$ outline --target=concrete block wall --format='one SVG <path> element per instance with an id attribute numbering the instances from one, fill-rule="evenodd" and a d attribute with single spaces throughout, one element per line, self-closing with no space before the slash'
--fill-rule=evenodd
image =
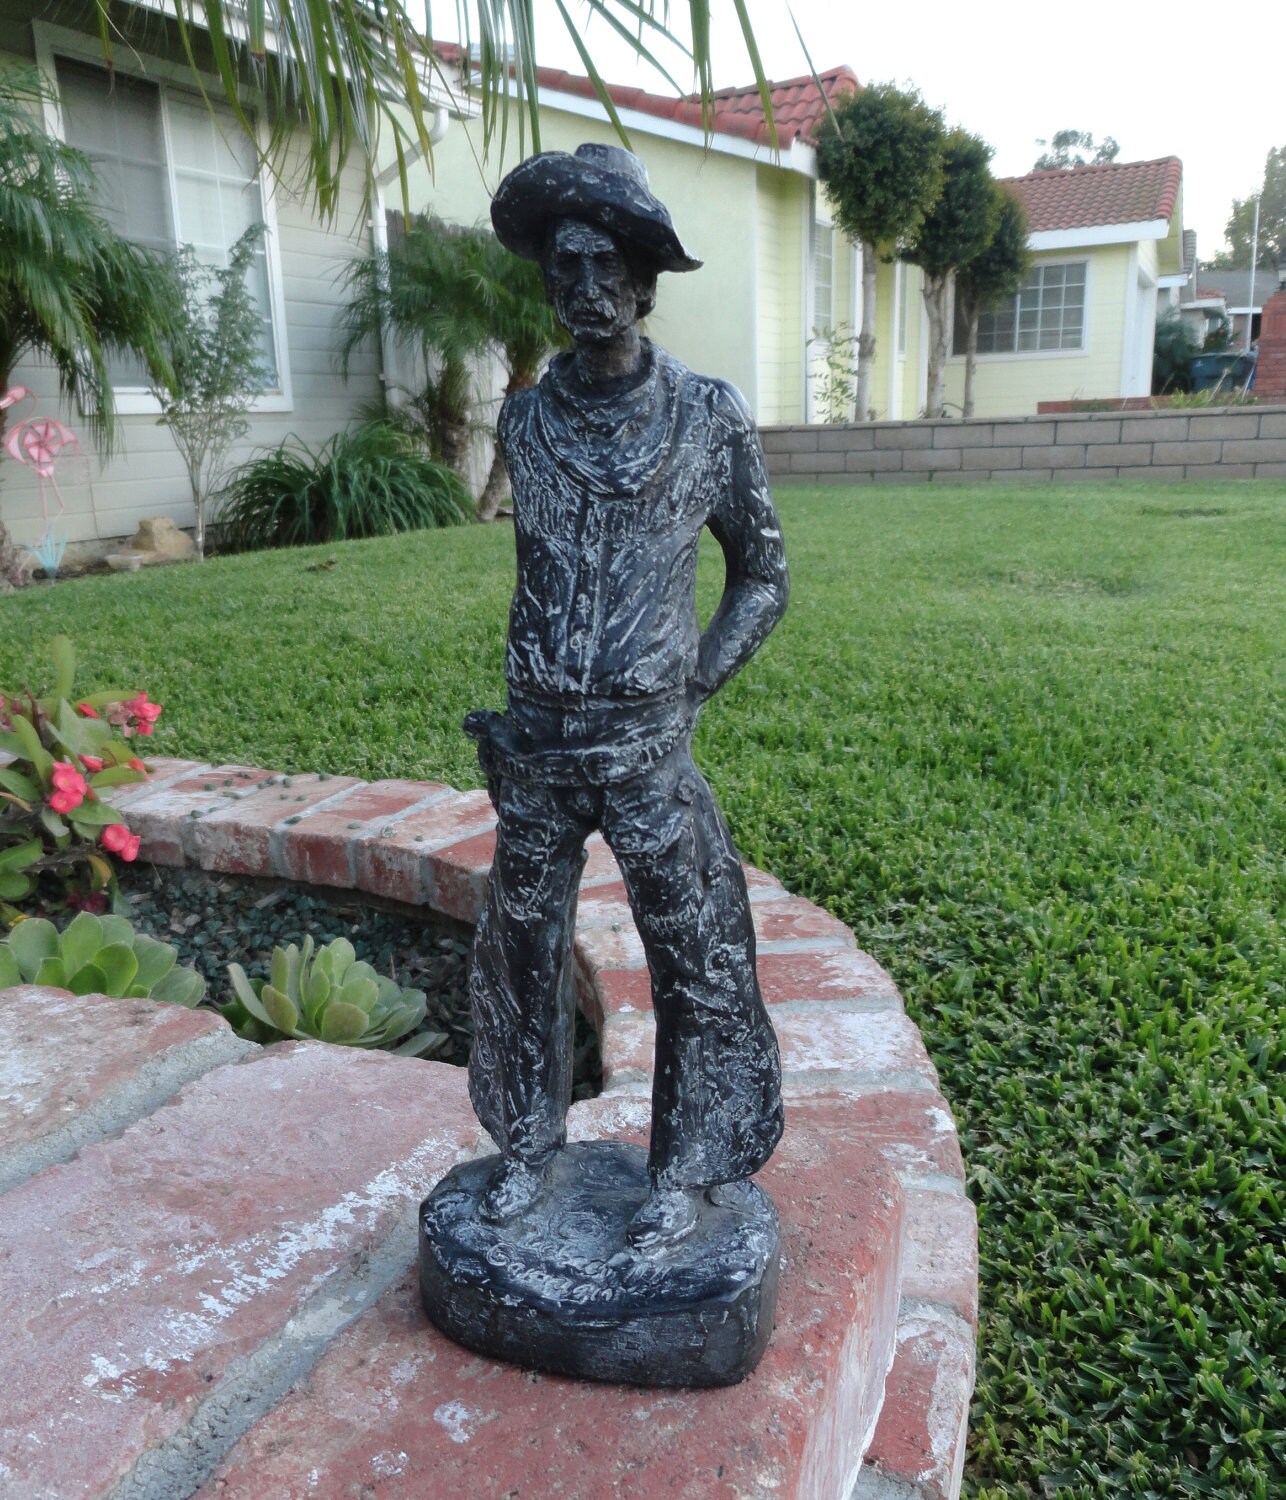
<path id="1" fill-rule="evenodd" d="M 1017 417 L 1012 419 L 926 420 L 838 425 L 765 427 L 761 431 L 770 479 L 776 482 L 872 483 L 967 483 L 990 480 L 1071 482 L 1090 479 L 1165 480 L 1286 477 L 1286 402 L 1282 405 Z M 1286 301 L 1283 297 L 1283 336 L 1286 340 Z"/>
<path id="2" fill-rule="evenodd" d="M 211 1013 L 27 987 L 0 991 L 0 1493 L 8 1500 L 418 1500 L 442 1496 L 583 1500 L 950 1500 L 960 1491 L 978 1312 L 976 1226 L 954 1124 L 921 1039 L 891 979 L 838 920 L 748 869 L 763 993 L 782 1043 L 788 1131 L 761 1179 L 782 1212 L 784 1265 L 776 1330 L 760 1368 L 742 1385 L 723 1391 L 651 1391 L 543 1377 L 471 1355 L 437 1334 L 420 1311 L 414 1266 L 418 1199 L 455 1162 L 492 1150 L 469 1107 L 463 1069 L 311 1042 L 252 1048 Z M 155 759 L 150 780 L 112 797 L 151 862 L 356 889 L 476 921 L 494 848 L 494 817 L 484 795 L 431 783 L 362 781 Z M 583 875 L 575 946 L 580 1004 L 599 1028 L 605 1091 L 572 1109 L 572 1137 L 647 1140 L 654 1032 L 647 969 L 616 861 L 596 837 Z"/>

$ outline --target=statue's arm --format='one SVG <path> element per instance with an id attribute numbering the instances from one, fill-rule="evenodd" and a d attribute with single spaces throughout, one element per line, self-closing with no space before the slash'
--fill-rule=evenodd
<path id="1" fill-rule="evenodd" d="M 715 413 L 727 422 L 731 454 L 730 477 L 725 493 L 718 497 L 707 522 L 725 557 L 726 577 L 723 596 L 699 643 L 697 672 L 690 689 L 698 703 L 712 695 L 749 660 L 783 615 L 788 601 L 789 579 L 779 518 L 770 493 L 762 449 L 751 415 L 739 393 L 727 386 L 721 389 Z"/>

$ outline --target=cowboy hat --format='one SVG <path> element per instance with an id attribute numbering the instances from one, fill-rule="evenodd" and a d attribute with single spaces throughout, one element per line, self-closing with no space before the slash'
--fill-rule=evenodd
<path id="1" fill-rule="evenodd" d="M 497 236 L 508 249 L 529 260 L 543 260 L 551 220 L 574 219 L 594 224 L 649 257 L 659 270 L 682 272 L 697 270 L 703 262 L 689 254 L 680 242 L 667 209 L 649 190 L 646 168 L 636 155 L 619 147 L 589 143 L 580 145 L 574 154 L 554 150 L 529 157 L 512 170 L 500 183 L 490 209 Z"/>

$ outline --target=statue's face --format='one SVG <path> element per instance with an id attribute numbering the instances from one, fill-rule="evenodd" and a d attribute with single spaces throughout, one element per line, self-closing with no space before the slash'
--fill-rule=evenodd
<path id="1" fill-rule="evenodd" d="M 581 221 L 565 220 L 559 224 L 545 259 L 544 269 L 547 292 L 558 319 L 576 342 L 606 343 L 625 331 L 640 319 L 638 279 L 611 236 L 601 229 Z"/>

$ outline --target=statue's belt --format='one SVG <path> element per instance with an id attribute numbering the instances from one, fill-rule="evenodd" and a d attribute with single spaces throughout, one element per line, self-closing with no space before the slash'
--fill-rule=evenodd
<path id="1" fill-rule="evenodd" d="M 592 711 L 593 733 L 582 742 L 568 741 L 566 723 L 580 719 L 582 705 L 566 703 L 511 702 L 511 715 L 485 710 L 471 712 L 464 721 L 464 732 L 478 742 L 479 761 L 487 774 L 545 785 L 576 787 L 605 785 L 630 779 L 661 763 L 690 733 L 692 725 L 681 695 L 658 702 L 653 700 L 638 704 L 625 700 L 594 704 Z"/>

